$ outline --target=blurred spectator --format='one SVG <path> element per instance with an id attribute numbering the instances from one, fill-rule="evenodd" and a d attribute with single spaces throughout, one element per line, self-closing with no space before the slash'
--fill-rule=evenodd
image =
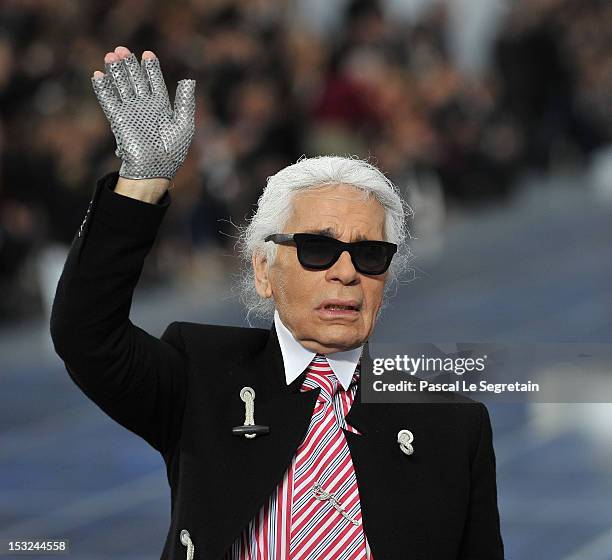
<path id="1" fill-rule="evenodd" d="M 304 154 L 335 153 L 370 157 L 410 198 L 412 189 L 421 201 L 431 188 L 429 203 L 452 205 L 482 204 L 509 197 L 519 175 L 529 169 L 549 170 L 561 161 L 585 164 L 593 151 L 610 142 L 612 115 L 610 111 L 612 56 L 609 46 L 612 4 L 605 0 L 514 0 L 490 54 L 477 58 L 494 62 L 479 77 L 461 72 L 448 49 L 448 2 L 412 2 L 409 17 L 397 17 L 398 2 L 370 0 L 330 1 L 326 24 L 317 30 L 316 5 L 298 6 L 288 0 L 184 0 L 170 4 L 154 0 L 115 0 L 103 3 L 65 0 L 5 0 L 0 6 L 0 280 L 12 308 L 0 309 L 0 318 L 36 312 L 35 279 L 26 277 L 37 269 L 27 264 L 49 243 L 69 244 L 79 225 L 98 176 L 118 168 L 113 136 L 91 90 L 90 77 L 101 66 L 105 52 L 117 45 L 126 45 L 139 56 L 146 48 L 157 52 L 172 97 L 178 79 L 189 77 L 197 79 L 197 130 L 190 156 L 175 179 L 173 205 L 145 271 L 150 277 L 199 283 L 222 278 L 232 264 L 233 225 L 248 219 L 268 176 Z"/>

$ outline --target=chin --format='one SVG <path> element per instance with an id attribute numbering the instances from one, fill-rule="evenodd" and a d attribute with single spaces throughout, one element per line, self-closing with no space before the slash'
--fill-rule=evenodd
<path id="1" fill-rule="evenodd" d="M 340 330 L 336 332 L 329 332 L 333 329 L 329 329 L 325 334 L 324 343 L 329 346 L 353 347 L 361 344 L 362 336 L 361 338 L 360 333 L 354 332 L 347 333 Z"/>

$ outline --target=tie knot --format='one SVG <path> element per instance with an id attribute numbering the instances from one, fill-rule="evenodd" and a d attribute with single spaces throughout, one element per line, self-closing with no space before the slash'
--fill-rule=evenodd
<path id="1" fill-rule="evenodd" d="M 330 366 L 324 354 L 317 354 L 313 359 L 307 369 L 307 374 L 302 386 L 302 391 L 308 391 L 320 387 L 321 391 L 319 397 L 331 402 L 334 394 L 342 387 L 340 383 Z"/>

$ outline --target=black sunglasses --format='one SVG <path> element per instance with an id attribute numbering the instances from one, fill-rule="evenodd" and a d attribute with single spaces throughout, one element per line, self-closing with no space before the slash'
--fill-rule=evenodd
<path id="1" fill-rule="evenodd" d="M 339 258 L 343 251 L 348 251 L 355 269 L 361 273 L 371 275 L 383 274 L 389 267 L 393 256 L 397 250 L 397 245 L 389 242 L 373 240 L 364 240 L 351 243 L 346 243 L 329 236 L 305 233 L 295 233 L 291 234 L 272 234 L 267 236 L 264 241 L 270 241 L 280 244 L 291 242 L 296 243 L 298 260 L 304 267 L 319 270 L 330 268 Z"/>

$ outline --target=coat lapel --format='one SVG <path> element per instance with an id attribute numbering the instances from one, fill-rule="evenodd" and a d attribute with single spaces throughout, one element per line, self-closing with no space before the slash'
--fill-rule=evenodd
<path id="1" fill-rule="evenodd" d="M 227 502 L 236 504 L 237 509 L 228 516 L 220 532 L 213 537 L 221 544 L 229 546 L 258 512 L 281 481 L 292 460 L 296 450 L 307 432 L 319 389 L 306 392 L 298 391 L 305 376 L 300 376 L 290 386 L 286 384 L 282 356 L 275 329 L 273 324 L 267 343 L 262 350 L 248 357 L 248 361 L 236 360 L 228 380 L 227 391 L 221 398 L 226 403 L 222 415 L 222 437 L 224 480 L 231 480 L 231 486 L 225 490 Z M 245 419 L 245 404 L 239 397 L 240 389 L 246 385 L 255 390 L 254 413 L 254 423 L 270 426 L 270 433 L 250 439 L 231 434 L 232 427 L 243 424 Z"/>
<path id="2" fill-rule="evenodd" d="M 347 422 L 359 430 L 361 435 L 344 430 L 352 457 L 361 500 L 363 526 L 374 558 L 392 559 L 397 558 L 424 559 L 427 548 L 428 518 L 425 512 L 429 509 L 421 475 L 425 458 L 418 439 L 414 442 L 415 452 L 411 457 L 404 454 L 397 443 L 397 432 L 402 429 L 414 429 L 419 423 L 417 418 L 418 412 L 401 405 L 361 402 L 362 383 L 372 379 L 372 362 L 369 352 L 369 345 L 366 341 L 361 360 L 361 373 L 358 387 L 352 407 L 346 417 Z"/>

